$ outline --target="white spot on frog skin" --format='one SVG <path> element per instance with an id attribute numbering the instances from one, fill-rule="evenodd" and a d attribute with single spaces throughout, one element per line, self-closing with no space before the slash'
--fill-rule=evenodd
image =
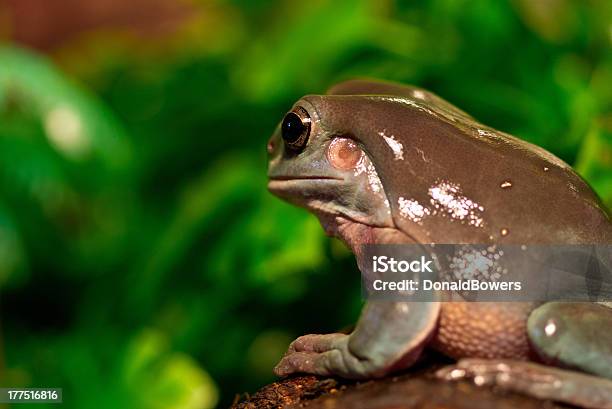
<path id="1" fill-rule="evenodd" d="M 382 192 L 383 191 L 382 184 L 379 178 L 375 169 L 374 165 L 370 162 L 367 166 L 367 174 L 369 185 L 372 191 L 376 193 Z"/>
<path id="2" fill-rule="evenodd" d="M 549 170 L 549 168 L 547 167 L 545 167 L 543 168 L 544 172 L 548 172 Z"/>
<path id="3" fill-rule="evenodd" d="M 550 337 L 551 336 L 555 334 L 557 330 L 557 327 L 554 321 L 552 320 L 548 320 L 547 324 L 545 326 L 544 331 L 546 335 Z"/>
<path id="4" fill-rule="evenodd" d="M 377 133 L 382 137 L 393 152 L 395 160 L 404 160 L 403 153 L 403 146 L 401 142 L 397 141 L 393 135 L 387 136 L 385 132 L 386 131 L 382 131 Z"/>
<path id="5" fill-rule="evenodd" d="M 501 182 L 500 186 L 502 189 L 506 189 L 512 187 L 512 182 L 508 180 Z"/>
<path id="6" fill-rule="evenodd" d="M 500 263 L 500 259 L 504 254 L 502 250 L 498 250 L 496 246 L 492 245 L 485 250 L 480 251 L 469 247 L 459 247 L 451 258 L 449 263 L 450 271 L 445 275 L 445 279 L 449 281 L 458 280 L 471 280 L 473 279 L 482 281 L 493 282 L 498 281 L 502 275 L 507 274 L 507 269 L 503 268 Z"/>
<path id="7" fill-rule="evenodd" d="M 409 219 L 414 222 L 419 222 L 426 216 L 430 215 L 431 213 L 430 209 L 421 205 L 418 201 L 410 199 L 405 199 L 404 197 L 400 197 L 398 200 L 400 215 Z"/>
<path id="8" fill-rule="evenodd" d="M 359 176 L 361 174 L 366 172 L 367 171 L 366 158 L 365 154 L 363 152 L 362 155 L 360 159 L 355 167 L 354 174 L 355 176 Z"/>
<path id="9" fill-rule="evenodd" d="M 425 155 L 423 150 L 416 147 L 414 148 L 421 157 L 424 162 L 429 163 L 432 161 L 428 159 L 427 159 Z"/>
<path id="10" fill-rule="evenodd" d="M 419 90 L 415 90 L 414 92 L 413 90 L 413 96 L 416 98 L 421 99 L 425 99 L 425 93 L 423 91 Z"/>
<path id="11" fill-rule="evenodd" d="M 368 181 L 368 185 L 371 191 L 380 195 L 385 196 L 384 201 L 388 211 L 390 212 L 390 208 L 389 203 L 384 193 L 382 184 L 374 166 L 370 160 L 363 152 L 362 155 L 357 165 L 354 170 L 354 175 L 358 176 L 365 173 L 367 177 Z"/>
<path id="12" fill-rule="evenodd" d="M 463 195 L 459 185 L 444 181 L 436 184 L 429 189 L 430 203 L 444 215 L 446 214 L 453 219 L 465 222 L 476 227 L 482 227 L 484 222 L 481 214 L 484 210 L 484 207 Z"/>
<path id="13" fill-rule="evenodd" d="M 509 229 L 505 228 L 502 228 L 500 232 L 502 236 L 507 236 L 509 233 Z"/>
<path id="14" fill-rule="evenodd" d="M 408 304 L 404 303 L 398 303 L 397 306 L 397 310 L 401 312 L 407 313 L 409 311 L 409 307 Z"/>

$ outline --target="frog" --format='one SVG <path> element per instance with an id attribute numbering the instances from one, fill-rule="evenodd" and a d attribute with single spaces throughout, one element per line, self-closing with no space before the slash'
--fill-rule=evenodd
<path id="1" fill-rule="evenodd" d="M 595 192 L 569 165 L 542 147 L 485 125 L 437 95 L 420 87 L 369 79 L 351 79 L 332 86 L 326 93 L 307 95 L 299 99 L 280 121 L 268 143 L 268 191 L 286 201 L 309 211 L 318 218 L 326 234 L 344 242 L 354 255 L 358 268 L 363 272 L 367 262 L 363 248 L 369 244 L 497 243 L 502 244 L 612 244 L 612 226 L 609 213 Z M 353 332 L 303 335 L 292 342 L 273 372 L 282 377 L 302 373 L 361 380 L 379 378 L 413 367 L 430 348 L 454 360 L 455 364 L 436 371 L 436 377 L 448 381 L 465 380 L 586 408 L 612 408 L 612 304 L 604 302 L 481 302 L 447 301 L 436 297 L 426 301 L 366 301 Z"/>

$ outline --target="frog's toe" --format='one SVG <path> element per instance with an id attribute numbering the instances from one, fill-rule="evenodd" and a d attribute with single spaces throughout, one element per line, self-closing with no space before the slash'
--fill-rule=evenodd
<path id="1" fill-rule="evenodd" d="M 322 354 L 314 352 L 295 352 L 286 355 L 277 365 L 274 369 L 274 371 L 277 376 L 284 377 L 294 373 L 305 373 L 321 375 L 330 375 L 329 371 L 326 368 L 324 361 L 324 357 Z"/>
<path id="2" fill-rule="evenodd" d="M 440 369 L 435 376 L 448 381 L 463 380 L 472 380 L 477 386 L 489 385 L 542 399 L 566 403 L 585 408 L 612 409 L 612 381 L 590 375 L 522 361 L 505 360 L 464 359 L 454 365 Z"/>
<path id="3" fill-rule="evenodd" d="M 475 359 L 462 359 L 457 364 L 448 366 L 441 369 L 436 372 L 436 377 L 446 380 L 452 381 L 456 380 L 469 379 L 473 380 L 478 385 L 496 385 L 503 384 L 507 379 L 509 374 L 516 371 L 516 365 L 525 364 L 521 361 L 499 360 Z"/>
<path id="4" fill-rule="evenodd" d="M 315 334 L 305 335 L 298 338 L 291 343 L 285 355 L 274 370 L 275 374 L 282 377 L 287 376 L 293 373 L 307 373 L 321 375 L 331 375 L 338 372 L 338 367 L 338 363 L 342 361 L 342 353 L 343 347 L 348 341 L 348 335 L 339 333 L 333 333 L 331 334 Z"/>
<path id="5" fill-rule="evenodd" d="M 287 354 L 295 352 L 324 352 L 331 349 L 339 342 L 344 338 L 348 337 L 346 334 L 336 333 L 330 334 L 313 334 L 301 336 L 299 337 L 291 343 L 288 349 Z"/>

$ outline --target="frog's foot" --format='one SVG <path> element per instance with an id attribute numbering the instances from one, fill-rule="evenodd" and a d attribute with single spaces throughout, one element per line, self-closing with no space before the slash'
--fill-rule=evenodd
<path id="1" fill-rule="evenodd" d="M 283 358 L 274 369 L 275 374 L 283 377 L 295 373 L 310 373 L 325 376 L 337 375 L 342 377 L 355 379 L 380 376 L 384 374 L 380 371 L 382 366 L 373 361 L 356 355 L 349 349 L 349 335 L 338 333 L 333 334 L 317 335 L 313 334 L 302 336 L 292 342 Z"/>
<path id="2" fill-rule="evenodd" d="M 463 359 L 455 365 L 441 369 L 435 374 L 440 378 L 447 380 L 455 380 L 470 379 L 477 385 L 490 385 L 542 399 L 546 399 L 569 404 L 584 408 L 603 409 L 612 409 L 612 380 L 576 372 L 545 366 L 530 362 L 505 360 Z"/>

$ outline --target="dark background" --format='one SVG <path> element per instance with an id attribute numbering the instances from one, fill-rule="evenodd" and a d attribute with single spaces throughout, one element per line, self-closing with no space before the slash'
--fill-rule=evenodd
<path id="1" fill-rule="evenodd" d="M 274 379 L 271 370 L 292 338 L 304 333 L 332 331 L 355 321 L 360 307 L 359 278 L 351 256 L 340 244 L 325 237 L 315 218 L 276 199 L 266 192 L 266 140 L 293 101 L 306 93 L 321 93 L 335 82 L 355 76 L 368 76 L 420 85 L 431 90 L 491 126 L 539 144 L 574 166 L 591 184 L 609 206 L 612 202 L 612 3 L 608 1 L 533 0 L 327 1 L 0 0 L 0 151 L 0 382 L 3 386 L 64 387 L 65 408 L 206 408 L 229 405 L 237 392 L 251 391 Z"/>

